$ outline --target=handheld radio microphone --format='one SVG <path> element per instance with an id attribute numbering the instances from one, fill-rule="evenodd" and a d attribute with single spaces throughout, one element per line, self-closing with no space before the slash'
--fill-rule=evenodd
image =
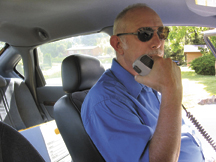
<path id="1" fill-rule="evenodd" d="M 138 74 L 143 76 L 148 75 L 151 70 L 153 66 L 154 62 L 148 55 L 143 55 L 141 56 L 136 60 L 135 61 L 133 64 L 133 68 Z"/>

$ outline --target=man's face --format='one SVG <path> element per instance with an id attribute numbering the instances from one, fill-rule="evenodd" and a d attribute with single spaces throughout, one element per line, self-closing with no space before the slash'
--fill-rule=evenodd
<path id="1" fill-rule="evenodd" d="M 133 70 L 132 65 L 135 60 L 140 56 L 144 54 L 146 54 L 150 56 L 157 55 L 161 57 L 163 57 L 164 53 L 164 40 L 162 40 L 158 37 L 157 30 L 159 26 L 163 26 L 162 22 L 160 18 L 155 12 L 150 9 L 138 9 L 136 10 L 128 13 L 123 21 L 125 23 L 126 27 L 124 33 L 130 33 L 137 32 L 138 29 L 142 27 L 150 27 L 155 30 L 155 31 L 152 38 L 148 41 L 147 42 L 143 42 L 138 39 L 137 35 L 128 35 L 120 36 L 122 41 L 123 49 L 123 53 L 121 56 L 123 60 L 120 61 L 121 65 L 132 74 L 136 75 L 136 72 Z"/>

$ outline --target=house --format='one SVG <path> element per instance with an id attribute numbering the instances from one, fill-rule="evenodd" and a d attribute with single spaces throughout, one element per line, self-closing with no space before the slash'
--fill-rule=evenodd
<path id="1" fill-rule="evenodd" d="M 187 66 L 190 66 L 190 62 L 197 58 L 202 56 L 202 54 L 198 48 L 199 47 L 203 48 L 207 48 L 207 46 L 205 45 L 185 45 L 184 48 L 184 53 L 187 64 Z"/>
<path id="2" fill-rule="evenodd" d="M 87 55 L 97 56 L 102 54 L 102 49 L 100 47 L 96 46 L 82 46 L 78 47 L 74 47 L 67 49 L 67 55 L 80 54 L 89 54 Z"/>

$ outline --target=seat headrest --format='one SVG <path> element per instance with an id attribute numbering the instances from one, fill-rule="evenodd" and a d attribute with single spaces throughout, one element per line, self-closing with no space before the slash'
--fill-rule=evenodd
<path id="1" fill-rule="evenodd" d="M 101 64 L 99 60 L 94 57 L 87 55 L 75 54 L 67 57 L 63 60 L 61 70 L 62 78 L 63 90 L 67 93 L 71 93 L 75 91 L 79 91 L 87 89 L 90 89 L 97 81 L 98 80 L 105 70 L 103 66 Z"/>
<path id="2" fill-rule="evenodd" d="M 0 75 L 0 88 L 3 87 L 5 87 L 7 84 L 6 80 Z"/>

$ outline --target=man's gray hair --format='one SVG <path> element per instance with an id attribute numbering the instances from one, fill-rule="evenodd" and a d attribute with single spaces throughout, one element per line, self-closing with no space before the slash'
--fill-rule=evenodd
<path id="1" fill-rule="evenodd" d="M 149 8 L 146 4 L 142 3 L 138 3 L 136 4 L 130 5 L 120 12 L 117 16 L 114 22 L 113 31 L 114 36 L 116 33 L 117 35 L 116 31 L 117 33 L 117 28 L 119 24 L 118 24 L 120 20 L 124 18 L 127 12 L 132 10 L 142 8 L 147 8 L 145 7 Z"/>

